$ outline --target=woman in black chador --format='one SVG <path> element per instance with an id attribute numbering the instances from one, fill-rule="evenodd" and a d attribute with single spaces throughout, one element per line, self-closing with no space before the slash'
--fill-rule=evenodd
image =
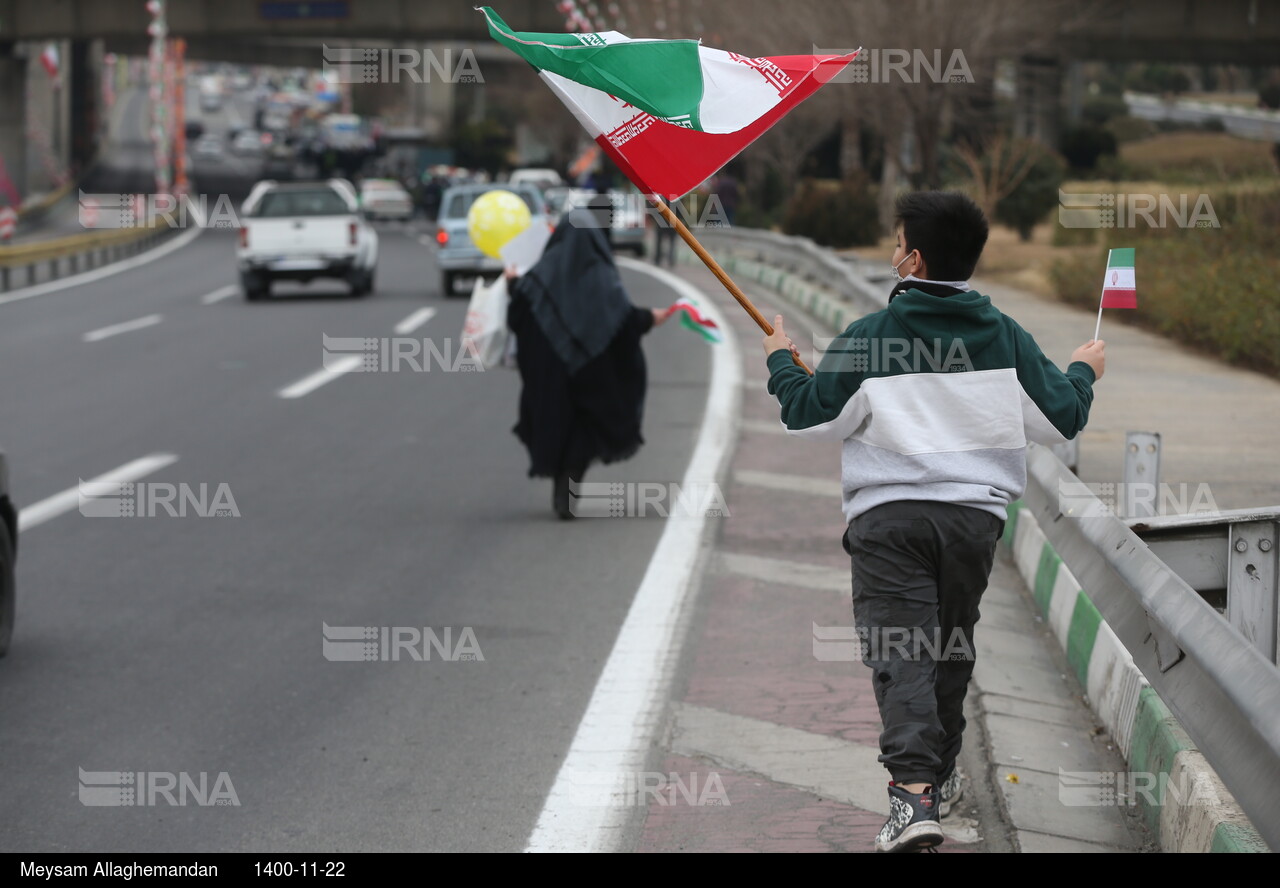
<path id="1" fill-rule="evenodd" d="M 610 463 L 630 458 L 643 443 L 641 427 L 646 386 L 646 367 L 639 338 L 667 318 L 667 310 L 637 308 L 631 303 L 623 287 L 608 240 L 610 212 L 606 198 L 589 209 L 574 210 L 561 219 L 540 260 L 521 278 L 508 271 L 510 298 L 508 325 L 517 338 L 516 358 L 523 385 L 515 433 L 528 450 L 531 462 L 528 476 L 554 478 L 553 507 L 562 519 L 571 518 L 569 481 L 579 482 L 592 461 Z"/>

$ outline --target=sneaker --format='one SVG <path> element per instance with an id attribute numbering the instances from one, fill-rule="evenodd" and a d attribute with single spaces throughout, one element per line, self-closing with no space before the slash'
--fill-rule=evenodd
<path id="1" fill-rule="evenodd" d="M 895 783 L 889 782 L 890 816 L 875 839 L 876 852 L 907 852 L 931 849 L 944 841 L 944 834 L 938 821 L 939 795 L 936 786 L 929 786 L 923 794 L 913 794 Z"/>
<path id="2" fill-rule="evenodd" d="M 963 794 L 963 776 L 957 766 L 952 771 L 951 775 L 942 783 L 939 789 L 939 818 L 946 818 L 951 812 L 955 803 L 959 801 Z"/>

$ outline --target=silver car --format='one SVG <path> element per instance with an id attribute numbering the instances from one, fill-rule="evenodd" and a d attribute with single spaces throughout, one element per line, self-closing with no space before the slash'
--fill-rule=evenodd
<path id="1" fill-rule="evenodd" d="M 442 287 L 445 298 L 452 296 L 458 279 L 485 275 L 496 276 L 504 270 L 501 261 L 484 255 L 472 242 L 468 230 L 468 213 L 475 200 L 484 193 L 495 190 L 510 191 L 519 196 L 528 207 L 532 217 L 531 225 L 551 226 L 540 190 L 533 185 L 519 184 L 514 185 L 468 184 L 450 187 L 442 196 L 436 234 L 437 258 L 442 274 Z"/>

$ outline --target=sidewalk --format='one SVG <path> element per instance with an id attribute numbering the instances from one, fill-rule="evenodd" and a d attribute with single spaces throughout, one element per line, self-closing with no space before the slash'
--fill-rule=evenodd
<path id="1" fill-rule="evenodd" d="M 635 851 L 870 851 L 888 810 L 887 773 L 877 761 L 880 724 L 867 669 L 851 655 L 850 564 L 839 543 L 845 526 L 840 510 L 839 444 L 817 444 L 788 437 L 779 426 L 777 401 L 768 394 L 760 332 L 707 271 L 686 266 L 678 272 L 723 307 L 742 349 L 746 386 L 738 444 L 723 494 L 730 516 L 720 522 L 673 698 L 667 741 L 655 768 L 690 786 L 716 779 L 723 792 L 718 804 L 695 804 L 675 792 L 652 796 Z M 948 837 L 940 851 L 1134 851 L 1155 849 L 1131 808 L 1066 806 L 1059 798 L 1059 771 L 1124 771 L 1124 763 L 1083 702 L 1081 690 L 1002 546 L 977 633 L 977 668 L 968 699 L 969 723 L 960 765 L 970 778 L 964 799 L 943 825 Z M 780 300 L 748 288 L 748 293 L 768 318 L 781 311 L 797 344 L 827 333 Z"/>

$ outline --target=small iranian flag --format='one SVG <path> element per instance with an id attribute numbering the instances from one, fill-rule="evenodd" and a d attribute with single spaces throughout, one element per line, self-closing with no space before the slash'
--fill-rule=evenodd
<path id="1" fill-rule="evenodd" d="M 1099 308 L 1094 340 L 1099 338 L 1103 308 L 1116 308 L 1137 309 L 1135 277 L 1135 248 L 1116 248 L 1109 251 L 1108 261 Z"/>
<path id="2" fill-rule="evenodd" d="M 696 332 L 709 342 L 718 343 L 723 341 L 723 333 L 714 321 L 704 316 L 694 303 L 687 299 L 682 298 L 673 303 L 668 312 L 681 312 L 681 324 L 686 328 Z"/>
<path id="3" fill-rule="evenodd" d="M 1135 281 L 1135 248 L 1110 249 L 1102 296 L 1102 308 L 1120 308 L 1137 309 Z"/>
<path id="4" fill-rule="evenodd" d="M 529 62 L 628 178 L 647 193 L 675 199 L 694 189 L 847 65 L 857 55 L 809 55 L 754 58 L 707 47 L 694 40 L 631 39 L 617 32 L 559 34 L 512 31 L 492 9 L 483 7 L 492 37 Z"/>

